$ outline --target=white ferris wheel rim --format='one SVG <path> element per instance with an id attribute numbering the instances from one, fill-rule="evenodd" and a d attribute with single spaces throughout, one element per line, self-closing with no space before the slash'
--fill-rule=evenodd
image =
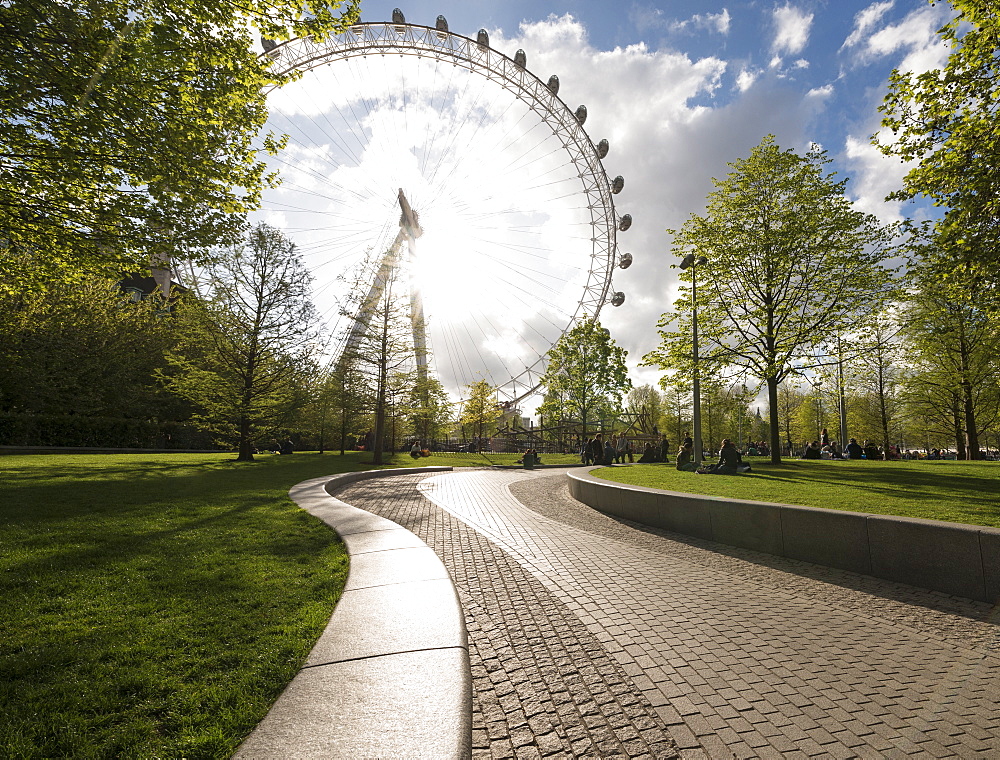
<path id="1" fill-rule="evenodd" d="M 602 161 L 609 148 L 606 139 L 595 145 L 583 127 L 587 114 L 585 105 L 573 111 L 558 95 L 558 78 L 554 76 L 544 83 L 527 69 L 524 52 L 520 51 L 512 58 L 489 46 L 487 31 L 481 29 L 476 40 L 450 32 L 442 16 L 436 28 L 401 21 L 383 22 L 359 22 L 343 33 L 319 42 L 307 37 L 293 39 L 276 45 L 265 41 L 266 52 L 260 57 L 270 59 L 273 70 L 280 76 L 300 74 L 336 61 L 376 54 L 412 55 L 462 65 L 472 73 L 496 80 L 537 114 L 560 142 L 577 169 L 590 214 L 592 250 L 584 291 L 559 335 L 565 335 L 580 319 L 597 320 L 604 304 L 622 305 L 624 295 L 613 290 L 612 275 L 616 265 L 623 268 L 631 264 L 631 255 L 618 256 L 617 231 L 628 229 L 631 223 L 630 215 L 617 216 L 613 196 L 622 190 L 622 179 L 609 180 Z M 547 358 L 543 355 L 497 385 L 501 394 L 515 403 L 537 391 Z"/>

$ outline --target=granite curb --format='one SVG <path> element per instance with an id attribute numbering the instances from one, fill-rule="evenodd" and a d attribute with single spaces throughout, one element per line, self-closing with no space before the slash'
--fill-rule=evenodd
<path id="1" fill-rule="evenodd" d="M 931 520 L 745 500 L 656 489 L 617 483 L 596 477 L 589 470 L 585 473 L 567 472 L 570 493 L 576 499 L 601 512 L 654 527 L 715 542 L 840 569 L 989 603 L 1000 600 L 1000 529 Z"/>
<path id="2" fill-rule="evenodd" d="M 235 758 L 427 757 L 442 758 L 469 757 L 472 743 L 472 687 L 466 622 L 455 587 L 441 560 L 418 536 L 394 522 L 352 506 L 330 495 L 344 485 L 373 477 L 447 471 L 452 467 L 425 467 L 347 473 L 308 480 L 293 487 L 288 494 L 304 509 L 324 521 L 341 536 L 352 560 L 345 589 L 329 623 L 302 668 L 263 719 L 235 753 Z"/>

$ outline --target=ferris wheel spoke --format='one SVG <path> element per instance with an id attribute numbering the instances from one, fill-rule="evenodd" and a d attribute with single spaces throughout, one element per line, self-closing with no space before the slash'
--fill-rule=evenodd
<path id="1" fill-rule="evenodd" d="M 584 133 L 579 117 L 523 67 L 493 49 L 445 31 L 401 24 L 360 24 L 320 44 L 305 39 L 280 45 L 273 65 L 282 72 L 317 70 L 320 77 L 297 104 L 289 94 L 283 113 L 272 121 L 292 136 L 289 150 L 272 160 L 286 181 L 264 206 L 271 214 L 289 216 L 318 277 L 318 294 L 336 292 L 342 272 L 370 250 L 377 259 L 396 235 L 396 192 L 404 187 L 424 233 L 412 254 L 401 258 L 427 307 L 427 329 L 439 351 L 437 366 L 450 376 L 449 387 L 482 371 L 511 398 L 532 391 L 551 345 L 585 313 L 596 318 L 605 299 L 616 258 L 617 216 L 601 153 Z"/>

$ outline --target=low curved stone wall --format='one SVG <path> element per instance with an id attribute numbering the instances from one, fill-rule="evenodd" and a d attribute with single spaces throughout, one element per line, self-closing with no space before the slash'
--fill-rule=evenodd
<path id="1" fill-rule="evenodd" d="M 586 473 L 569 472 L 567 476 L 572 497 L 604 513 L 655 527 L 712 541 L 882 578 L 990 603 L 1000 602 L 1000 529 L 943 522 L 680 493 L 614 483 Z"/>
<path id="2" fill-rule="evenodd" d="M 303 667 L 233 757 L 240 760 L 264 758 L 467 757 L 471 755 L 472 690 L 466 625 L 458 595 L 443 563 L 421 539 L 398 524 L 339 500 L 334 495 L 342 486 L 364 479 L 416 473 L 450 471 L 451 466 L 376 470 L 316 478 L 297 485 L 290 490 L 291 499 L 339 532 L 351 558 L 346 586 L 327 627 Z"/>

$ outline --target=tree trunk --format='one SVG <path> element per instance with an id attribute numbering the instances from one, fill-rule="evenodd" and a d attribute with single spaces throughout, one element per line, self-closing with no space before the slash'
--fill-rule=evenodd
<path id="1" fill-rule="evenodd" d="M 347 412 L 346 404 L 342 404 L 342 408 L 340 434 L 340 455 L 344 457 L 346 448 Z"/>
<path id="2" fill-rule="evenodd" d="M 766 378 L 767 386 L 769 411 L 770 457 L 771 464 L 781 464 L 779 419 L 778 400 L 778 383 L 777 379 L 773 377 Z"/>
<path id="3" fill-rule="evenodd" d="M 250 424 L 249 419 L 246 414 L 240 416 L 239 427 L 240 431 L 238 453 L 237 461 L 251 462 L 254 461 L 253 448 L 250 438 Z"/>
<path id="4" fill-rule="evenodd" d="M 385 417 L 385 400 L 384 393 L 380 390 L 377 396 L 375 414 L 375 426 L 373 438 L 373 464 L 379 465 L 383 464 L 383 452 Z"/>
<path id="5" fill-rule="evenodd" d="M 961 416 L 957 397 L 953 403 L 952 411 L 953 419 L 954 436 L 956 445 L 957 459 L 962 460 L 966 459 L 965 437 L 961 422 Z"/>
<path id="6" fill-rule="evenodd" d="M 965 442 L 967 446 L 966 455 L 958 458 L 976 460 L 980 459 L 978 428 L 976 419 L 972 385 L 969 379 L 969 355 L 970 351 L 965 337 L 964 322 L 960 320 L 959 324 L 960 330 L 960 361 L 961 383 L 965 430 Z"/>

